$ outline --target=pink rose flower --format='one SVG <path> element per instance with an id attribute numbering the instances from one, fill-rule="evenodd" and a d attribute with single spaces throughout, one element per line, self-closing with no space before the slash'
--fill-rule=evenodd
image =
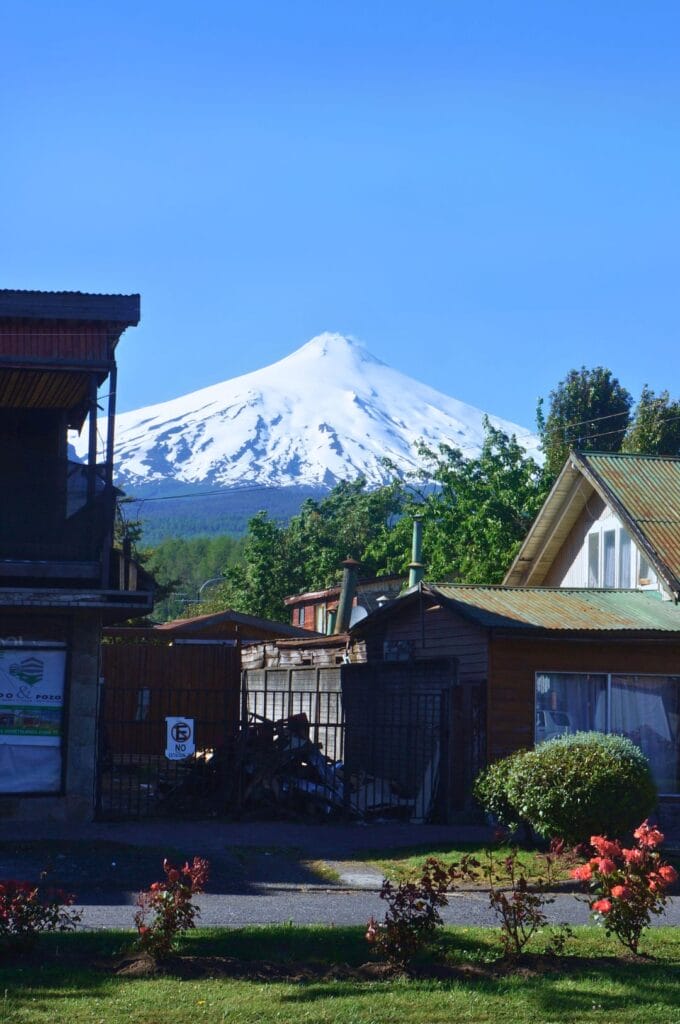
<path id="1" fill-rule="evenodd" d="M 585 864 L 575 868 L 571 872 L 572 877 L 580 881 L 588 881 L 592 876 L 592 868 L 590 864 Z"/>
<path id="2" fill-rule="evenodd" d="M 612 908 L 611 900 L 605 898 L 595 901 L 592 905 L 591 909 L 597 913 L 606 914 L 610 912 Z"/>
<path id="3" fill-rule="evenodd" d="M 658 868 L 658 874 L 666 885 L 670 885 L 676 882 L 678 877 L 677 871 L 669 864 L 664 864 Z"/>
<path id="4" fill-rule="evenodd" d="M 648 821 L 644 821 L 633 834 L 642 848 L 652 849 L 661 844 L 664 840 L 664 836 L 657 827 L 650 827 Z"/>
<path id="5" fill-rule="evenodd" d="M 591 836 L 590 841 L 591 844 L 601 857 L 616 858 L 621 856 L 621 847 L 617 842 L 611 841 L 605 837 L 599 836 Z"/>

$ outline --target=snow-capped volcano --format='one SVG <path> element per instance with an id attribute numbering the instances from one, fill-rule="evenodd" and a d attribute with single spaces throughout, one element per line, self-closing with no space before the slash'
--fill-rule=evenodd
<path id="1" fill-rule="evenodd" d="M 387 456 L 402 472 L 418 468 L 416 445 L 420 439 L 433 444 L 444 440 L 474 455 L 483 438 L 483 411 L 447 396 L 393 369 L 370 354 L 361 343 L 339 334 L 323 333 L 275 364 L 166 402 L 119 415 L 116 421 L 116 449 L 115 470 L 117 482 L 132 491 L 170 481 L 178 484 L 227 487 L 257 484 L 273 486 L 330 486 L 342 479 L 364 476 L 370 484 L 380 484 L 390 477 L 381 460 Z M 515 433 L 531 451 L 537 440 L 522 428 L 491 415 L 491 423 L 510 433 Z M 81 438 L 75 449 L 80 452 L 85 440 Z"/>

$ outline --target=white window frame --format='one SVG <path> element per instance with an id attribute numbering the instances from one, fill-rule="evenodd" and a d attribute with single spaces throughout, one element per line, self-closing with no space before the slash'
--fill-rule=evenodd
<path id="1" fill-rule="evenodd" d="M 593 525 L 586 535 L 584 556 L 586 585 L 586 589 L 621 589 L 654 590 L 658 589 L 658 577 L 647 556 L 643 554 L 630 533 L 624 525 L 604 520 Z M 614 586 L 605 586 L 604 580 L 605 558 L 605 533 L 615 532 L 614 565 L 614 573 L 615 581 Z M 621 536 L 624 531 L 628 535 L 630 542 L 630 585 L 626 588 L 621 588 Z M 598 536 L 598 557 L 597 588 L 592 588 L 590 582 L 590 538 L 593 534 Z M 649 584 L 640 584 L 640 562 L 643 557 L 647 559 L 652 573 Z"/>

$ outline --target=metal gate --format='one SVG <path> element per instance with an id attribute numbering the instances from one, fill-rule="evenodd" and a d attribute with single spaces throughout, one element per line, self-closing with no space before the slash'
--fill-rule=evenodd
<path id="1" fill-rule="evenodd" d="M 96 816 L 101 820 L 150 817 L 203 818 L 225 813 L 233 778 L 232 766 L 239 718 L 239 656 L 236 647 L 219 644 L 204 645 L 132 643 L 104 645 L 102 652 L 102 685 L 100 690 Z M 193 723 L 194 753 L 177 761 L 166 758 L 167 717 L 188 719 Z"/>

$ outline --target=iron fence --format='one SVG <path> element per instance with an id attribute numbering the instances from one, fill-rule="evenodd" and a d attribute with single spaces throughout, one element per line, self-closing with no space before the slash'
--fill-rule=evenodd
<path id="1" fill-rule="evenodd" d="M 381 686 L 370 688 L 343 685 L 341 670 L 332 670 L 336 685 L 332 689 L 316 669 L 300 670 L 270 670 L 255 677 L 266 686 L 254 688 L 252 673 L 243 673 L 241 734 L 243 743 L 240 771 L 243 779 L 242 808 L 248 810 L 348 815 L 363 818 L 398 817 L 425 822 L 433 816 L 443 796 L 447 773 L 439 771 L 442 763 L 448 763 L 449 707 L 448 693 Z M 306 681 L 315 685 L 313 689 L 299 688 Z"/>
<path id="2" fill-rule="evenodd" d="M 205 818 L 225 813 L 230 797 L 233 775 L 230 769 L 233 750 L 233 724 L 230 719 L 226 689 L 169 689 L 138 687 L 103 687 L 100 710 L 99 749 L 96 802 L 97 818 L 104 820 L 156 817 L 179 818 Z M 171 760 L 166 757 L 167 730 L 166 721 L 168 717 L 192 720 L 195 752 L 181 760 Z"/>

